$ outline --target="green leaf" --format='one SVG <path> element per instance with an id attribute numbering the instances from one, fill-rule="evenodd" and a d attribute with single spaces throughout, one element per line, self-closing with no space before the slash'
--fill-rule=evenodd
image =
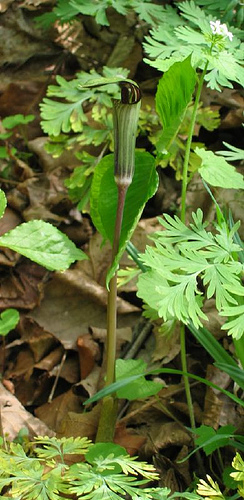
<path id="1" fill-rule="evenodd" d="M 84 402 L 84 405 L 90 404 L 116 392 L 126 386 L 143 376 L 150 375 L 155 375 L 167 373 L 173 375 L 183 375 L 198 381 L 212 388 L 216 389 L 224 394 L 241 406 L 244 407 L 244 402 L 234 394 L 228 391 L 213 383 L 208 380 L 193 374 L 173 369 L 163 368 L 149 371 L 148 372 L 135 375 L 122 379 L 110 385 L 105 387 L 93 396 Z"/>
<path id="2" fill-rule="evenodd" d="M 227 316 L 228 318 L 227 322 L 223 325 L 222 325 L 221 329 L 225 330 L 229 330 L 228 334 L 233 336 L 234 338 L 238 340 L 239 339 L 243 336 L 244 332 L 244 304 L 240 305 L 233 305 L 228 307 L 228 306 L 224 307 L 222 311 L 220 313 L 221 316 Z M 230 317 L 235 317 L 231 320 Z"/>
<path id="3" fill-rule="evenodd" d="M 239 160 L 243 161 L 244 159 L 244 150 L 233 146 L 223 141 L 223 143 L 228 149 L 229 150 L 225 150 L 217 151 L 216 154 L 221 156 L 224 157 L 230 161 L 239 161 Z"/>
<path id="4" fill-rule="evenodd" d="M 90 446 L 92 445 L 90 440 L 85 437 L 66 437 L 60 438 L 44 436 L 45 437 L 37 436 L 35 439 L 36 443 L 43 446 L 43 449 L 37 446 L 34 450 L 38 458 L 50 459 L 54 458 L 58 456 L 64 459 L 64 455 L 73 454 L 77 454 L 84 455 L 88 451 Z"/>
<path id="5" fill-rule="evenodd" d="M 208 151 L 202 148 L 195 148 L 195 153 L 202 159 L 202 163 L 198 171 L 202 178 L 211 185 L 224 188 L 240 189 L 244 189 L 244 180 L 242 175 L 236 171 L 234 167 L 228 163 L 226 161 L 223 157 L 215 155 L 212 151 Z"/>
<path id="6" fill-rule="evenodd" d="M 194 440 L 198 447 L 198 449 L 202 448 L 207 456 L 214 452 L 215 450 L 228 444 L 235 430 L 235 427 L 231 425 L 227 425 L 222 427 L 220 427 L 216 432 L 211 426 L 202 425 L 193 431 L 198 437 Z"/>
<path id="7" fill-rule="evenodd" d="M 89 74 L 83 71 L 78 73 L 73 81 L 67 81 L 60 76 L 56 76 L 57 85 L 49 85 L 47 93 L 48 98 L 44 98 L 40 106 L 42 119 L 41 124 L 43 131 L 48 134 L 54 136 L 58 136 L 62 132 L 67 133 L 71 131 L 76 132 L 82 132 L 84 125 L 87 121 L 87 117 L 83 109 L 83 104 L 86 102 L 97 103 L 108 107 L 112 107 L 112 98 L 118 98 L 120 93 L 116 78 L 118 75 L 119 81 L 126 78 L 128 74 L 128 70 L 121 68 L 109 68 L 105 66 L 102 71 L 102 76 L 92 69 Z M 115 79 L 114 83 L 107 84 L 106 93 L 101 86 L 97 86 L 96 82 L 104 78 L 110 79 Z M 49 97 L 54 97 L 63 101 L 51 100 Z M 89 89 L 92 84 L 96 87 Z"/>
<path id="8" fill-rule="evenodd" d="M 136 226 L 146 202 L 156 191 L 158 183 L 158 178 L 155 166 L 155 159 L 148 153 L 136 152 L 135 157 L 135 173 L 131 184 L 128 189 L 125 204 L 119 249 L 118 253 L 107 275 L 107 286 L 116 269 L 119 261 L 125 249 L 127 241 L 129 240 Z M 113 241 L 115 220 L 117 207 L 118 191 L 114 179 L 114 155 L 108 155 L 102 159 L 96 167 L 92 184 L 90 204 L 91 208 L 91 216 L 94 224 L 105 240 Z"/>
<path id="9" fill-rule="evenodd" d="M 244 390 L 244 383 L 243 376 L 244 378 L 243 370 L 241 370 L 235 361 L 215 338 L 206 328 L 202 327 L 198 329 L 189 321 L 188 327 L 191 332 L 195 337 L 212 357 L 215 361 L 214 365 L 223 371 L 229 374 L 234 381 Z"/>
<path id="10" fill-rule="evenodd" d="M 212 45 L 213 40 L 212 33 L 210 26 L 210 21 L 213 17 L 208 16 L 204 9 L 200 9 L 193 0 L 179 2 L 177 6 L 180 14 L 173 13 L 165 8 L 164 13 L 164 20 L 158 25 L 157 29 L 151 30 L 150 35 L 145 37 L 146 41 L 143 45 L 145 50 L 152 60 L 148 59 L 143 59 L 147 63 L 161 71 L 165 72 L 176 62 L 183 61 L 187 56 L 191 56 L 192 67 L 203 69 L 207 61 L 208 66 L 205 78 L 207 85 L 214 89 L 220 90 L 222 86 L 233 87 L 231 82 L 234 81 L 243 86 L 244 74 L 242 63 L 243 59 L 243 49 L 241 44 L 241 40 L 236 37 L 240 34 L 235 30 L 235 36 L 231 42 L 228 38 L 222 37 Z"/>
<path id="11" fill-rule="evenodd" d="M 141 376 L 141 378 L 134 381 L 127 387 L 121 389 L 117 391 L 117 397 L 123 399 L 133 400 L 138 399 L 143 399 L 152 396 L 156 394 L 162 389 L 163 385 L 155 382 L 146 380 L 144 376 Z M 118 359 L 116 362 L 116 380 L 120 380 L 129 376 L 132 376 L 137 374 L 141 374 L 146 371 L 146 364 L 143 360 L 139 359 L 138 360 L 128 359 L 129 360 Z"/>
<path id="12" fill-rule="evenodd" d="M 164 20 L 164 11 L 162 7 L 162 5 L 157 5 L 151 2 L 151 0 L 132 0 L 131 5 L 132 9 L 138 14 L 140 19 L 141 19 L 147 23 L 153 25 L 158 24 L 159 22 Z"/>
<path id="13" fill-rule="evenodd" d="M 64 234 L 55 227 L 48 223 L 40 220 L 34 220 L 22 224 L 0 237 L 0 245 L 15 251 L 52 271 L 57 270 L 61 271 L 65 270 L 76 260 L 82 260 L 87 258 L 86 254 L 76 247 L 74 243 Z"/>
<path id="14" fill-rule="evenodd" d="M 161 150 L 168 149 L 176 135 L 182 122 L 183 117 L 187 107 L 191 100 L 196 81 L 196 71 L 192 68 L 189 55 L 184 61 L 175 63 L 163 76 L 159 82 L 156 97 L 156 109 L 160 117 L 163 127 L 163 132 L 156 147 Z"/>
<path id="15" fill-rule="evenodd" d="M 108 464 L 108 457 L 111 464 L 115 464 L 114 457 L 120 457 L 128 455 L 125 449 L 119 445 L 112 443 L 107 442 L 105 443 L 97 443 L 92 446 L 85 455 L 86 461 L 92 465 L 96 465 L 104 461 L 106 467 Z M 121 472 L 121 467 L 116 468 L 116 472 Z"/>
<path id="16" fill-rule="evenodd" d="M 25 125 L 34 120 L 36 116 L 32 115 L 27 115 L 25 116 L 21 114 L 17 114 L 15 115 L 8 116 L 2 120 L 2 123 L 5 128 L 10 129 L 11 129 L 19 125 Z"/>
<path id="17" fill-rule="evenodd" d="M 6 310 L 0 314 L 0 335 L 2 336 L 6 336 L 9 332 L 15 328 L 19 321 L 19 312 L 15 309 L 10 308 Z"/>
<path id="18" fill-rule="evenodd" d="M 0 189 L 0 218 L 2 217 L 5 211 L 7 204 L 7 200 L 4 192 Z"/>
<path id="19" fill-rule="evenodd" d="M 230 231 L 224 222 L 221 226 L 216 225 L 216 234 L 206 231 L 207 222 L 203 223 L 203 213 L 199 208 L 196 214 L 192 213 L 194 223 L 189 227 L 183 224 L 177 216 L 173 218 L 165 214 L 165 220 L 159 219 L 165 229 L 156 233 L 151 239 L 155 240 L 156 248 L 147 247 L 145 254 L 141 255 L 141 260 L 150 270 L 140 275 L 138 282 L 138 296 L 146 301 L 152 309 L 157 310 L 160 317 L 163 317 L 165 321 L 175 318 L 187 324 L 191 321 L 197 329 L 202 326 L 201 319 L 208 319 L 201 308 L 203 300 L 203 296 L 198 287 L 198 281 L 200 277 L 206 289 L 206 295 L 208 299 L 215 295 L 216 301 L 216 308 L 220 311 L 233 307 L 237 302 L 233 295 L 243 295 L 243 290 L 240 280 L 242 269 L 242 265 L 234 259 L 233 255 L 241 250 L 238 244 L 234 243 L 234 234 L 237 229 L 237 225 Z"/>

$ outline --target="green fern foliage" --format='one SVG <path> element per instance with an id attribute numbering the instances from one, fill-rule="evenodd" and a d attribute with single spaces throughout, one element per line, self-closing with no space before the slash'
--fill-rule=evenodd
<path id="1" fill-rule="evenodd" d="M 151 59 L 144 59 L 147 63 L 161 71 L 165 72 L 176 62 L 183 61 L 186 57 L 191 56 L 191 62 L 193 67 L 203 69 L 208 62 L 208 69 L 205 78 L 209 87 L 215 89 L 220 90 L 220 86 L 232 87 L 232 81 L 236 82 L 243 85 L 244 81 L 244 71 L 242 66 L 243 56 L 243 50 L 241 42 L 238 36 L 240 31 L 235 28 L 231 27 L 231 31 L 234 35 L 232 42 L 227 38 L 221 37 L 213 43 L 213 34 L 209 23 L 217 18 L 209 15 L 192 0 L 188 0 L 176 3 L 180 14 L 172 7 L 163 7 L 164 11 L 164 18 L 162 23 L 157 27 L 151 30 L 150 35 L 145 38 L 144 49 Z"/>
<path id="2" fill-rule="evenodd" d="M 107 9 L 112 8 L 120 14 L 124 16 L 133 11 L 137 14 L 140 20 L 153 25 L 157 24 L 161 20 L 163 20 L 164 13 L 160 5 L 155 4 L 152 0 L 90 0 L 89 2 L 86 0 L 58 0 L 57 4 L 54 8 L 52 12 L 41 15 L 36 18 L 37 24 L 44 29 L 48 28 L 51 24 L 57 21 L 62 24 L 65 22 L 70 22 L 80 14 L 87 16 L 93 16 L 98 24 L 105 26 L 109 26 L 109 20 L 107 16 Z"/>
<path id="3" fill-rule="evenodd" d="M 216 307 L 221 315 L 235 316 L 234 320 L 226 323 L 223 328 L 228 330 L 236 339 L 240 338 L 243 332 L 243 322 L 244 314 L 243 308 L 238 302 L 243 296 L 243 288 L 241 284 L 241 277 L 243 270 L 243 265 L 234 258 L 240 250 L 240 246 L 234 242 L 234 236 L 240 224 L 235 225 L 230 231 L 225 223 L 215 226 L 215 234 L 206 230 L 208 223 L 203 221 L 203 213 L 199 208 L 196 213 L 192 214 L 193 222 L 187 227 L 177 216 L 173 218 L 166 214 L 163 219 L 159 219 L 165 230 L 157 232 L 153 237 L 156 247 L 147 247 L 145 254 L 141 256 L 142 262 L 150 269 L 139 277 L 138 288 L 138 295 L 166 321 L 175 317 L 187 325 L 191 319 L 196 328 L 202 325 L 202 320 L 208 320 L 202 309 L 204 298 L 215 297 Z"/>
<path id="4" fill-rule="evenodd" d="M 244 18 L 244 13 L 243 4 L 238 0 L 221 0 L 221 2 L 218 0 L 195 0 L 195 3 L 203 8 L 209 14 L 214 16 L 219 19 L 221 18 L 222 22 L 227 22 L 237 26 L 241 29 Z"/>
<path id="5" fill-rule="evenodd" d="M 154 499 L 167 500 L 170 492 L 167 488 L 141 488 L 150 481 L 159 479 L 152 465 L 138 461 L 136 457 L 130 457 L 124 448 L 113 443 L 98 443 L 94 445 L 86 438 L 63 438 L 36 437 L 31 456 L 27 455 L 20 444 L 9 444 L 8 450 L 0 447 L 0 493 L 7 488 L 7 495 L 18 500 L 58 500 L 62 498 L 78 498 L 96 500 L 115 500 L 128 497 L 134 500 L 145 500 Z M 67 456 L 73 454 L 80 454 L 85 455 L 85 461 L 78 462 L 70 466 L 66 463 Z"/>
<path id="6" fill-rule="evenodd" d="M 112 98 L 118 99 L 120 95 L 119 86 L 115 83 L 107 85 L 105 94 L 103 87 L 99 87 L 91 89 L 85 88 L 80 88 L 83 84 L 88 84 L 90 80 L 100 79 L 102 76 L 92 69 L 90 73 L 82 72 L 78 73 L 73 81 L 67 81 L 60 76 L 55 77 L 58 85 L 49 85 L 47 92 L 48 98 L 44 98 L 40 106 L 42 119 L 41 124 L 43 131 L 51 136 L 57 137 L 62 132 L 67 133 L 71 132 L 76 133 L 84 131 L 84 125 L 87 121 L 87 117 L 83 109 L 84 105 L 95 102 L 99 106 L 112 108 Z M 103 76 L 107 78 L 117 76 L 126 78 L 128 74 L 128 70 L 121 68 L 113 68 L 103 67 Z M 98 112 L 98 108 L 94 112 Z M 96 141 L 100 144 L 102 142 Z M 55 98 L 55 100 L 49 97 Z"/>

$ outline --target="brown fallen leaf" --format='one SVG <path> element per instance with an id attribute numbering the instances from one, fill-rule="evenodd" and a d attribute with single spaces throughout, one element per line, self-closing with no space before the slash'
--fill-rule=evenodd
<path id="1" fill-rule="evenodd" d="M 63 347 L 60 345 L 54 349 L 37 363 L 35 363 L 35 368 L 42 370 L 45 370 L 49 372 L 57 365 L 60 363 L 63 355 L 64 351 Z"/>
<path id="2" fill-rule="evenodd" d="M 32 309 L 40 303 L 42 297 L 43 283 L 48 273 L 44 268 L 27 259 L 21 259 L 20 263 L 18 264 L 6 274 L 0 278 L 0 310 L 13 307 L 19 309 Z"/>
<path id="3" fill-rule="evenodd" d="M 77 413 L 72 411 L 66 412 L 66 413 L 62 421 L 60 421 L 60 425 L 57 430 L 58 437 L 69 437 L 71 436 L 76 437 L 78 436 L 83 437 L 87 437 L 92 440 L 94 440 L 97 432 L 98 423 L 100 414 L 100 404 L 95 406 L 89 411 L 81 413 Z"/>
<path id="4" fill-rule="evenodd" d="M 35 363 L 39 363 L 44 358 L 54 349 L 59 345 L 57 339 L 50 333 L 46 331 L 37 324 L 34 320 L 23 315 L 21 315 L 20 320 L 16 329 L 20 335 L 23 342 L 27 343 L 32 352 L 34 357 Z M 37 367 L 40 368 L 40 366 Z"/>
<path id="5" fill-rule="evenodd" d="M 153 452 L 153 449 L 159 450 L 168 448 L 172 446 L 184 446 L 182 445 L 190 446 L 192 443 L 192 438 L 186 430 L 176 422 L 166 422 L 162 424 L 159 422 L 153 424 L 149 432 L 150 436 L 150 439 L 147 443 L 147 453 L 149 448 L 151 447 L 151 452 Z M 151 446 L 149 445 L 151 440 Z"/>
<path id="6" fill-rule="evenodd" d="M 97 303 L 106 307 L 107 305 L 107 290 L 91 278 L 87 276 L 84 272 L 77 269 L 72 270 L 70 269 L 62 273 L 57 272 L 56 275 L 61 282 L 72 285 L 88 297 L 97 302 Z M 119 314 L 126 314 L 139 311 L 139 308 L 129 303 L 118 297 L 117 300 L 117 309 Z"/>
<path id="7" fill-rule="evenodd" d="M 115 443 L 125 448 L 130 456 L 137 455 L 139 451 L 146 441 L 146 437 L 142 435 L 136 434 L 127 429 L 124 423 L 117 422 L 119 423 L 116 426 L 114 440 Z"/>
<path id="8" fill-rule="evenodd" d="M 62 278 L 61 273 L 56 273 L 45 287 L 44 297 L 40 305 L 27 315 L 32 318 L 46 331 L 50 332 L 61 342 L 65 349 L 75 349 L 77 338 L 84 333 L 86 333 L 90 327 L 106 328 L 107 318 L 106 311 L 106 307 L 98 303 L 97 300 L 85 292 L 80 291 L 78 287 L 73 285 L 73 282 Z M 132 312 L 128 314 L 118 314 L 118 327 L 132 327 L 138 319 L 138 312 Z M 72 274 L 72 278 L 75 276 L 75 270 Z"/>
<path id="9" fill-rule="evenodd" d="M 153 331 L 155 338 L 155 349 L 153 355 L 153 361 L 160 361 L 162 360 L 165 365 L 175 358 L 179 353 L 181 349 L 180 344 L 180 326 L 178 321 L 174 327 L 173 331 L 168 334 L 162 331 L 161 327 L 165 325 L 160 325 L 159 327 L 155 326 Z"/>
<path id="10" fill-rule="evenodd" d="M 4 434 L 11 441 L 16 438 L 20 430 L 25 426 L 28 430 L 31 438 L 38 435 L 44 435 L 53 436 L 54 434 L 47 425 L 31 414 L 27 411 L 25 409 L 14 395 L 9 392 L 0 382 L 0 406 L 2 425 Z"/>
<path id="11" fill-rule="evenodd" d="M 82 380 L 72 388 L 73 392 L 77 395 L 81 397 L 86 399 L 92 397 L 98 390 L 98 384 L 100 379 L 101 373 L 101 367 L 97 365 L 95 365 L 93 369 L 87 377 L 83 380 Z"/>
<path id="12" fill-rule="evenodd" d="M 70 390 L 53 399 L 50 403 L 46 403 L 38 407 L 35 411 L 35 415 L 39 418 L 49 427 L 56 432 L 56 430 L 62 428 L 69 412 L 75 412 L 75 414 L 81 413 L 83 410 L 80 398 L 74 394 L 72 390 Z M 72 434 L 72 428 L 70 428 L 70 437 Z"/>
<path id="13" fill-rule="evenodd" d="M 22 220 L 16 212 L 8 207 L 7 207 L 4 214 L 0 220 L 0 235 L 2 235 L 14 228 L 22 222 Z M 13 267 L 18 262 L 20 258 L 20 254 L 17 253 L 7 248 L 2 247 L 0 250 L 0 264 L 3 265 Z"/>
<path id="14" fill-rule="evenodd" d="M 78 337 L 77 342 L 77 346 L 79 358 L 80 369 L 81 379 L 85 379 L 89 375 L 93 369 L 95 365 L 95 361 L 99 360 L 100 356 L 100 351 L 97 343 L 93 339 L 91 334 L 87 333 L 82 336 Z"/>
<path id="15" fill-rule="evenodd" d="M 215 429 L 218 429 L 223 406 L 222 399 L 220 396 L 220 391 L 207 387 L 204 404 L 204 409 L 202 423 L 205 425 L 209 425 Z M 206 375 L 206 379 L 209 380 L 222 388 L 226 389 L 231 381 L 230 376 L 226 373 L 220 370 L 216 367 L 212 365 L 208 365 Z"/>

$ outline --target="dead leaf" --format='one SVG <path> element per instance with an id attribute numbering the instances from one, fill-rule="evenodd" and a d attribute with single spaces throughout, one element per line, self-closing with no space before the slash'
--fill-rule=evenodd
<path id="1" fill-rule="evenodd" d="M 119 445 L 123 447 L 128 451 L 126 452 L 132 456 L 137 455 L 139 451 L 145 443 L 146 441 L 146 437 L 132 432 L 130 432 L 130 430 L 126 428 L 125 424 L 123 423 L 118 422 L 116 426 L 115 434 L 114 438 L 114 442 Z"/>
<path id="2" fill-rule="evenodd" d="M 83 380 L 82 380 L 72 388 L 73 392 L 77 395 L 81 397 L 86 399 L 92 397 L 98 390 L 98 384 L 100 379 L 101 373 L 101 367 L 97 365 L 95 365 L 93 369 L 87 377 Z"/>
<path id="3" fill-rule="evenodd" d="M 154 352 L 152 360 L 155 361 L 162 360 L 164 364 L 167 364 L 177 356 L 181 350 L 179 337 L 180 335 L 180 326 L 178 321 L 175 325 L 174 330 L 168 334 L 161 331 L 160 332 L 160 328 L 154 327 L 154 334 L 156 343 Z"/>
<path id="4" fill-rule="evenodd" d="M 98 424 L 100 413 L 100 403 L 99 405 L 94 406 L 91 411 L 80 413 L 76 413 L 73 411 L 66 411 L 62 421 L 60 419 L 60 424 L 57 430 L 58 437 L 71 437 L 69 436 L 78 437 L 87 437 L 92 440 L 94 440 L 97 432 Z"/>
<path id="5" fill-rule="evenodd" d="M 209 425 L 215 429 L 219 427 L 223 404 L 220 395 L 220 391 L 207 387 L 204 404 L 204 410 L 202 423 L 205 425 Z M 225 389 L 229 386 L 231 380 L 228 374 L 220 370 L 216 367 L 212 365 L 208 365 L 206 375 L 206 379 Z"/>
<path id="6" fill-rule="evenodd" d="M 0 13 L 4 13 L 15 0 L 1 0 L 0 7 Z"/>
<path id="7" fill-rule="evenodd" d="M 33 56 L 44 54 L 46 55 L 55 53 L 55 49 L 47 38 L 42 36 L 40 32 L 36 28 L 33 21 L 25 15 L 25 11 L 19 8 L 15 9 L 10 8 L 2 14 L 0 19 L 1 31 L 1 38 L 2 42 L 1 47 L 0 66 L 11 64 L 15 64 L 19 65 L 24 63 Z M 17 112 L 26 114 L 26 109 L 19 95 L 19 101 L 18 105 L 22 110 Z M 10 109 L 7 115 L 16 114 L 16 110 L 13 114 Z M 10 108 L 12 103 L 10 101 Z M 28 107 L 29 102 L 27 104 Z"/>
<path id="8" fill-rule="evenodd" d="M 36 305 L 40 303 L 42 296 L 43 282 L 48 273 L 44 268 L 26 259 L 22 259 L 20 263 L 15 266 L 16 267 L 0 278 L 0 310 L 13 307 L 19 309 L 33 309 Z"/>
<path id="9" fill-rule="evenodd" d="M 30 434 L 30 438 L 39 435 L 45 435 L 52 436 L 55 434 L 45 424 L 25 410 L 25 409 L 14 395 L 12 394 L 0 383 L 0 406 L 2 425 L 4 434 L 11 441 L 16 438 L 20 430 L 24 427 L 28 429 Z"/>
<path id="10" fill-rule="evenodd" d="M 7 207 L 4 214 L 0 220 L 0 235 L 2 235 L 14 228 L 22 222 L 22 220 L 16 212 L 11 209 L 12 208 Z M 0 248 L 0 264 L 12 267 L 18 262 L 20 258 L 20 254 L 17 253 L 7 248 Z"/>
<path id="11" fill-rule="evenodd" d="M 86 291 L 88 284 L 86 285 L 83 293 L 78 289 L 80 288 L 72 283 L 75 277 L 76 271 L 72 271 L 72 280 L 64 279 L 60 272 L 54 275 L 51 281 L 46 285 L 44 297 L 40 306 L 30 313 L 28 316 L 34 319 L 40 326 L 54 335 L 63 345 L 65 349 L 71 349 L 75 348 L 77 339 L 83 332 L 87 333 L 89 326 L 106 328 L 107 319 L 105 306 L 98 304 L 96 298 L 94 299 Z M 118 317 L 118 327 L 133 326 L 138 318 L 138 313 L 134 312 L 133 313 L 120 315 Z M 131 306 L 132 311 L 134 306 Z"/>
<path id="12" fill-rule="evenodd" d="M 97 361 L 100 357 L 100 351 L 97 343 L 92 338 L 91 334 L 87 333 L 82 336 L 78 337 L 77 342 L 77 346 L 79 358 L 80 369 L 81 379 L 85 379 L 89 375 L 93 369 L 95 365 L 95 361 Z"/>
<path id="13" fill-rule="evenodd" d="M 160 422 L 154 424 L 150 430 L 151 443 L 153 443 L 152 453 L 153 452 L 153 448 L 157 450 L 164 449 L 173 446 L 184 446 L 182 445 L 190 446 L 192 443 L 192 439 L 188 432 L 181 426 L 175 422 L 170 422 L 164 423 L 160 425 Z M 149 441 L 146 446 L 150 446 Z"/>
<path id="14" fill-rule="evenodd" d="M 58 342 L 52 334 L 46 331 L 42 328 L 32 319 L 22 315 L 17 327 L 17 330 L 21 337 L 22 341 L 28 343 L 29 346 L 33 354 L 36 365 L 51 351 L 56 348 Z"/>
<path id="15" fill-rule="evenodd" d="M 49 173 L 55 170 L 60 169 L 64 169 L 67 173 L 68 177 L 68 171 L 72 171 L 75 167 L 79 166 L 79 162 L 75 156 L 73 150 L 65 150 L 60 157 L 56 158 L 51 155 L 46 151 L 45 146 L 48 142 L 48 138 L 41 136 L 34 139 L 28 142 L 28 148 L 38 157 L 40 164 L 42 168 L 45 173 Z"/>
<path id="16" fill-rule="evenodd" d="M 54 367 L 60 363 L 64 352 L 64 350 L 62 346 L 58 346 L 58 347 L 54 349 L 46 356 L 37 363 L 35 364 L 35 368 L 42 370 L 44 370 L 50 372 Z"/>
<path id="17" fill-rule="evenodd" d="M 76 288 L 85 295 L 103 306 L 107 307 L 107 290 L 91 278 L 89 277 L 83 272 L 77 269 L 70 269 L 62 273 L 57 272 L 56 275 L 60 281 L 71 285 Z M 118 297 L 117 300 L 117 310 L 119 314 L 126 314 L 139 311 L 139 308 L 129 303 Z"/>
<path id="18" fill-rule="evenodd" d="M 75 412 L 76 415 L 78 412 L 82 412 L 83 410 L 79 397 L 75 395 L 71 389 L 52 400 L 52 402 L 43 404 L 43 405 L 38 407 L 35 411 L 35 415 L 43 421 L 47 426 L 56 431 L 63 426 L 69 412 Z M 72 432 L 73 430 L 71 426 L 69 436 L 73 435 Z"/>

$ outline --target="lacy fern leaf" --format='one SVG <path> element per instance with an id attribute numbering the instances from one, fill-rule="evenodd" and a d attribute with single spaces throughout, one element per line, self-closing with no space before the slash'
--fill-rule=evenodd
<path id="1" fill-rule="evenodd" d="M 60 457 L 64 461 L 64 455 L 73 454 L 79 454 L 84 455 L 88 450 L 92 442 L 85 437 L 83 438 L 79 437 L 73 438 L 74 437 L 66 438 L 57 438 L 45 436 L 46 437 L 36 437 L 35 440 L 38 444 L 43 446 L 42 448 L 37 446 L 35 448 L 35 454 L 40 458 L 51 459 L 56 457 Z"/>
<path id="2" fill-rule="evenodd" d="M 209 23 L 216 18 L 210 16 L 192 0 L 187 0 L 177 4 L 180 12 L 171 17 L 172 12 L 165 8 L 165 20 L 155 29 L 153 29 L 145 39 L 144 48 L 151 59 L 144 59 L 147 63 L 161 71 L 166 71 L 175 63 L 183 60 L 189 55 L 191 55 L 191 62 L 193 67 L 203 69 L 208 62 L 208 68 L 205 78 L 209 87 L 219 90 L 221 85 L 233 88 L 232 80 L 242 85 L 244 82 L 244 71 L 242 66 L 243 58 L 243 51 L 241 42 L 237 35 L 239 35 L 239 30 L 231 27 L 231 31 L 235 36 L 231 42 L 228 37 L 221 37 L 213 46 L 212 31 Z"/>
<path id="3" fill-rule="evenodd" d="M 83 109 L 83 105 L 89 102 L 96 103 L 102 106 L 112 107 L 112 98 L 119 98 L 120 92 L 119 87 L 116 83 L 107 85 L 106 92 L 100 86 L 92 89 L 81 88 L 84 83 L 89 83 L 89 79 L 93 81 L 102 77 L 94 69 L 90 73 L 82 72 L 78 73 L 73 81 L 67 81 L 61 76 L 56 76 L 57 85 L 49 85 L 47 93 L 48 98 L 44 98 L 40 106 L 42 119 L 41 124 L 44 132 L 52 136 L 56 137 L 62 132 L 66 133 L 71 132 L 82 132 L 84 128 L 84 124 L 88 121 Z M 104 67 L 102 73 L 105 78 L 109 78 L 113 76 L 127 77 L 128 70 L 121 68 L 110 68 Z M 48 97 L 54 97 L 57 99 L 63 99 L 60 101 L 51 99 Z M 63 102 L 64 98 L 66 102 Z"/>
<path id="4" fill-rule="evenodd" d="M 163 317 L 165 321 L 176 318 L 186 324 L 191 320 L 197 328 L 202 325 L 202 320 L 207 318 L 202 310 L 204 295 L 208 298 L 215 296 L 217 310 L 223 315 L 235 316 L 243 310 L 238 304 L 237 297 L 243 295 L 243 290 L 240 279 L 243 268 L 242 264 L 235 260 L 236 253 L 240 251 L 240 246 L 234 242 L 234 236 L 239 225 L 235 225 L 230 232 L 226 225 L 216 226 L 216 235 L 206 230 L 207 222 L 203 223 L 203 213 L 199 208 L 197 213 L 192 215 L 194 222 L 187 227 L 177 216 L 173 218 L 168 215 L 160 221 L 166 230 L 155 233 L 154 237 L 156 248 L 147 247 L 145 254 L 141 256 L 141 260 L 150 270 L 144 273 L 139 277 L 138 288 L 138 296 L 144 299 L 152 309 L 158 310 L 159 316 Z M 243 321 L 239 318 L 225 324 L 224 329 L 230 329 L 230 333 L 239 338 Z M 205 293 L 199 287 L 199 282 L 204 286 Z M 154 284 L 155 294 L 152 294 L 152 280 Z"/>

